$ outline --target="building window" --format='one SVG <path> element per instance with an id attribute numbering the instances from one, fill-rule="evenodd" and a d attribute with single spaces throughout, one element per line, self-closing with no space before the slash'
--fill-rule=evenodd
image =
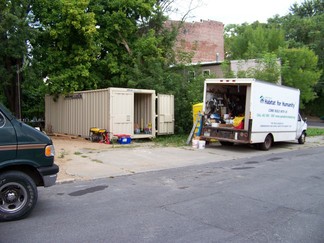
<path id="1" fill-rule="evenodd" d="M 208 77 L 210 74 L 210 70 L 209 69 L 205 69 L 204 71 L 203 69 L 203 75 L 204 77 Z"/>
<path id="2" fill-rule="evenodd" d="M 195 79 L 195 71 L 188 71 L 188 81 L 191 81 Z"/>

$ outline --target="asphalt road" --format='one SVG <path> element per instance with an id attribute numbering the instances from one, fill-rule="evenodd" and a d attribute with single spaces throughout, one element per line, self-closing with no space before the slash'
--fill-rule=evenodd
<path id="1" fill-rule="evenodd" d="M 273 154 L 266 153 L 262 156 L 210 163 L 206 164 L 95 180 L 62 184 L 50 188 L 40 189 L 38 204 L 32 214 L 26 219 L 13 222 L 0 223 L 0 242 L 152 242 L 269 242 L 320 243 L 324 242 L 324 150 L 322 146 L 302 150 Z"/>
<path id="2" fill-rule="evenodd" d="M 313 127 L 324 128 L 324 121 L 307 121 L 307 123 L 309 127 Z"/>

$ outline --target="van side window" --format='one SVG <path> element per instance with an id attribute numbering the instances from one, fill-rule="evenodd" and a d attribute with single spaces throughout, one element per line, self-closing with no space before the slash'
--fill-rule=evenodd
<path id="1" fill-rule="evenodd" d="M 299 113 L 298 117 L 298 121 L 301 121 L 301 117 Z"/>
<path id="2" fill-rule="evenodd" d="M 15 144 L 16 142 L 16 136 L 15 131 L 10 121 L 6 118 L 4 114 L 0 112 L 0 146 L 2 145 L 6 145 Z"/>
<path id="3" fill-rule="evenodd" d="M 0 128 L 3 128 L 5 126 L 6 120 L 3 114 L 0 112 Z"/>

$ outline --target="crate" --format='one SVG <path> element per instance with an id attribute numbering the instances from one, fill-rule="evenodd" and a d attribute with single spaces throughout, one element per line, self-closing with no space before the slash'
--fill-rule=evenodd
<path id="1" fill-rule="evenodd" d="M 117 142 L 120 144 L 129 144 L 131 143 L 131 139 L 130 135 L 115 135 L 118 137 Z"/>

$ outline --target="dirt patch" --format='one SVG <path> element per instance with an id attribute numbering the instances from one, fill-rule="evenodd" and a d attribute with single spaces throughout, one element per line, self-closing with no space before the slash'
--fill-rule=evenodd
<path id="1" fill-rule="evenodd" d="M 60 137 L 52 136 L 51 138 L 55 147 L 56 154 L 55 157 L 55 163 L 60 167 L 60 171 L 58 175 L 58 181 L 63 181 L 73 179 L 77 179 L 75 175 L 68 174 L 66 171 L 68 166 L 69 161 L 71 161 L 79 152 L 82 149 L 103 150 L 108 148 L 112 148 L 113 145 L 97 143 L 94 143 L 82 138 L 68 137 Z"/>
<path id="2" fill-rule="evenodd" d="M 56 154 L 55 157 L 55 162 L 60 168 L 57 180 L 60 181 L 67 181 L 77 179 L 82 179 L 75 175 L 67 172 L 68 167 L 72 160 L 77 160 L 81 158 L 84 151 L 87 150 L 99 152 L 99 151 L 103 151 L 109 149 L 122 149 L 141 146 L 147 147 L 151 147 L 155 146 L 154 143 L 149 140 L 145 142 L 138 142 L 132 141 L 132 143 L 125 145 L 121 145 L 117 143 L 109 144 L 98 143 L 92 142 L 83 138 L 78 137 L 64 136 L 51 136 L 51 138 L 55 147 Z"/>

